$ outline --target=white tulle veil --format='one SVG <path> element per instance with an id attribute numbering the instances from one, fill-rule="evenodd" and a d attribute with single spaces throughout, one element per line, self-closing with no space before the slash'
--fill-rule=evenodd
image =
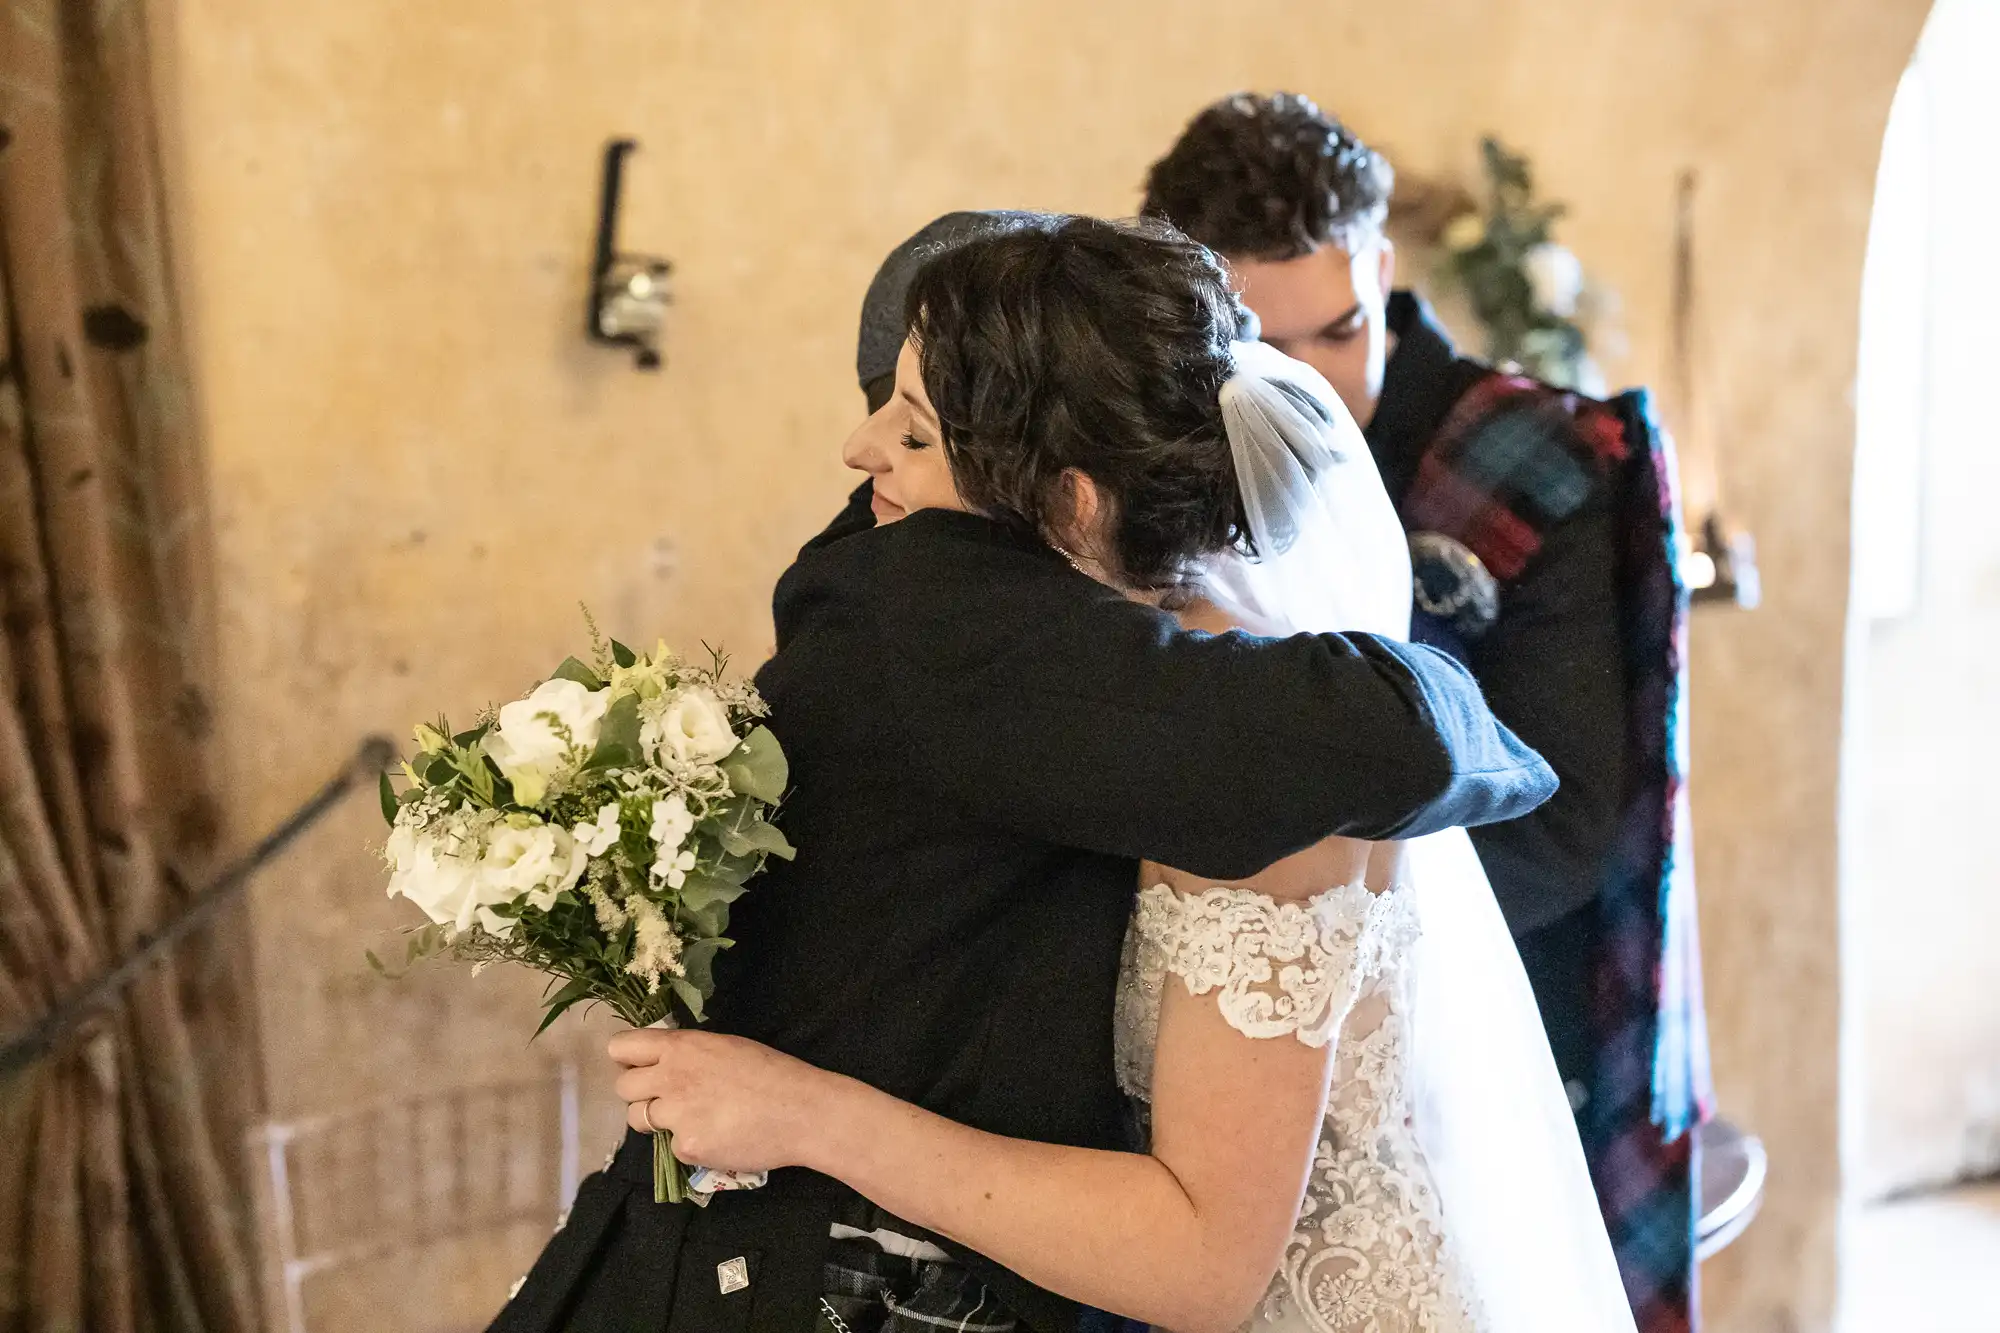
<path id="1" fill-rule="evenodd" d="M 1439 1194 L 1447 1237 L 1481 1311 L 1483 1333 L 1623 1333 L 1634 1326 L 1566 1099 L 1525 973 L 1472 845 L 1462 829 L 1413 840 L 1407 867 L 1421 922 L 1411 1013 L 1415 1131 Z M 1261 343 L 1236 345 L 1237 373 L 1222 391 L 1222 406 L 1257 556 L 1218 556 L 1203 572 L 1207 594 L 1231 617 L 1258 634 L 1352 631 L 1405 640 L 1409 630 L 1412 579 L 1406 540 L 1361 432 L 1322 376 Z"/>

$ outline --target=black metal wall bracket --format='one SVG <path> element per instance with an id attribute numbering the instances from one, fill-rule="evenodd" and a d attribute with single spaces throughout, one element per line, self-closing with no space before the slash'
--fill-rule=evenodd
<path id="1" fill-rule="evenodd" d="M 669 280 L 673 265 L 663 257 L 618 251 L 617 245 L 618 217 L 625 159 L 639 146 L 633 139 L 615 139 L 604 150 L 598 222 L 588 301 L 586 332 L 591 341 L 634 348 L 635 365 L 641 370 L 656 370 L 663 364 L 660 349 L 666 308 L 672 301 Z"/>

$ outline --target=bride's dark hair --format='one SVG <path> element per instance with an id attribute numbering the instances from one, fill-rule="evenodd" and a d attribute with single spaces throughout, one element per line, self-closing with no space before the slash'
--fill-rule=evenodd
<path id="1" fill-rule="evenodd" d="M 934 257 L 917 275 L 907 296 L 906 317 L 955 482 L 967 505 L 1060 545 L 1076 541 L 1069 468 L 1089 475 L 1110 508 L 1104 537 L 1115 576 L 1132 588 L 1159 589 L 1179 584 L 1190 562 L 1244 540 L 1247 527 L 1217 395 L 1233 369 L 1230 346 L 1243 316 L 1223 269 L 1210 252 L 1161 221 L 1111 222 L 1083 217 L 1050 217 L 1046 224 L 967 242 Z"/>

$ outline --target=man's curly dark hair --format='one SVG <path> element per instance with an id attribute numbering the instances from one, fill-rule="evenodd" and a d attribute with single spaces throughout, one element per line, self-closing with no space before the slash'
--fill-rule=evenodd
<path id="1" fill-rule="evenodd" d="M 1330 242 L 1350 251 L 1382 231 L 1395 178 L 1387 160 L 1305 96 L 1282 92 L 1269 95 L 1238 93 L 1210 105 L 1195 117 L 1169 152 L 1149 169 L 1142 213 L 1169 221 L 1195 240 L 1227 256 L 1268 261 L 1295 259 Z"/>

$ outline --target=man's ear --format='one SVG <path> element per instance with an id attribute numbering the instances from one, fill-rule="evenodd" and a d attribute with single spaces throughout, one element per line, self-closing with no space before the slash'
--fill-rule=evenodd
<path id="1" fill-rule="evenodd" d="M 1096 538 L 1104 512 L 1104 498 L 1094 480 L 1079 468 L 1072 467 L 1064 470 L 1061 480 L 1062 507 L 1057 519 L 1061 526 L 1059 531 L 1049 534 L 1051 540 L 1073 557 L 1096 559 L 1102 554 L 1096 550 Z"/>
<path id="2" fill-rule="evenodd" d="M 1395 246 L 1386 236 L 1378 242 L 1378 258 L 1381 290 L 1385 299 L 1394 288 L 1395 262 Z"/>

